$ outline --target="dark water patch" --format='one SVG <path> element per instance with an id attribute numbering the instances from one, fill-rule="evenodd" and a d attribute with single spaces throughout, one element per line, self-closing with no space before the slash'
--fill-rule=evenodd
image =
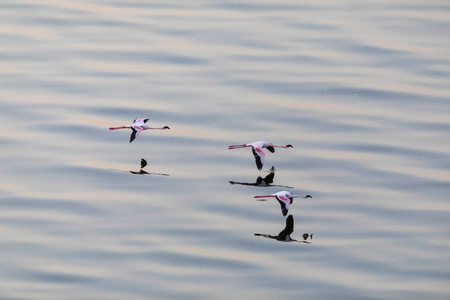
<path id="1" fill-rule="evenodd" d="M 442 133 L 446 134 L 450 132 L 450 123 L 437 122 L 433 121 L 403 121 L 404 126 L 411 130 L 422 131 L 426 131 L 432 133 Z M 450 113 L 450 108 L 449 111 Z"/>
<path id="2" fill-rule="evenodd" d="M 49 79 L 29 78 L 24 79 L 8 81 L 8 88 L 13 89 L 22 89 L 25 85 L 26 88 L 35 92 L 47 91 L 59 93 L 69 95 L 69 94 L 86 95 L 95 94 L 99 91 L 98 87 L 92 84 L 87 84 L 71 82 L 65 79 Z"/>
<path id="3" fill-rule="evenodd" d="M 273 298 L 277 298 L 282 293 L 284 299 L 298 299 L 299 296 L 308 298 L 309 296 L 316 297 L 323 299 L 352 299 L 356 300 L 361 299 L 379 299 L 378 297 L 370 295 L 370 292 L 353 284 L 344 285 L 325 278 L 320 278 L 308 276 L 308 273 L 316 273 L 305 263 L 295 270 L 287 264 L 283 266 L 285 273 L 290 274 L 300 273 L 300 279 L 296 280 L 294 275 L 272 274 L 270 269 L 265 272 L 260 272 L 249 278 L 249 285 L 254 286 L 265 294 L 272 295 Z M 288 242 L 289 248 L 299 246 Z M 274 293 L 274 289 L 280 289 L 282 292 Z M 297 260 L 303 260 L 300 256 Z M 306 248 L 304 247 L 296 247 L 299 248 Z"/>
<path id="4" fill-rule="evenodd" d="M 287 95 L 315 95 L 323 93 L 323 87 L 320 83 L 316 82 L 307 82 L 303 81 L 293 82 L 289 82 L 277 80 L 268 80 L 246 79 L 228 79 L 224 82 L 231 86 L 235 86 L 258 91 L 272 94 Z"/>
<path id="5" fill-rule="evenodd" d="M 14 227 L 18 226 L 19 227 L 31 227 L 34 229 L 44 228 L 48 228 L 60 226 L 62 226 L 67 223 L 66 222 L 34 217 L 23 217 L 19 216 L 11 217 L 1 217 L 0 215 L 0 223 L 3 223 L 5 225 Z"/>
<path id="6" fill-rule="evenodd" d="M 385 156 L 391 155 L 405 157 L 409 157 L 416 160 L 422 159 L 426 157 L 431 158 L 438 160 L 442 162 L 448 161 L 450 164 L 450 161 L 447 154 L 428 151 L 422 150 L 417 148 L 397 146 L 390 145 L 384 144 L 378 144 L 362 143 L 354 144 L 340 143 L 334 145 L 334 149 L 338 151 L 347 151 L 361 153 L 367 153 L 382 154 Z"/>
<path id="7" fill-rule="evenodd" d="M 310 30 L 327 32 L 328 31 L 337 31 L 338 27 L 335 25 L 326 24 L 314 23 L 302 21 L 293 21 L 295 22 L 288 23 L 288 25 L 295 28 L 304 29 Z"/>
<path id="8" fill-rule="evenodd" d="M 193 3 L 191 3 L 188 5 L 184 5 L 183 3 L 179 3 L 175 4 L 168 2 L 158 2 L 160 3 L 153 2 L 131 1 L 126 1 L 124 2 L 115 2 L 110 4 L 106 3 L 106 5 L 113 7 L 124 8 L 137 8 L 145 10 L 150 9 L 165 10 L 169 10 L 173 9 L 176 11 L 180 9 L 183 7 L 187 9 L 190 8 L 199 7 Z"/>
<path id="9" fill-rule="evenodd" d="M 128 100 L 124 99 L 123 101 L 119 101 L 119 103 L 111 105 L 95 105 L 78 108 L 81 113 L 85 114 L 89 114 L 93 116 L 99 115 L 109 119 L 113 122 L 117 122 L 117 124 L 111 124 L 110 127 L 124 125 L 128 125 L 132 124 L 133 120 L 137 118 L 144 117 L 151 118 L 148 122 L 150 124 L 154 122 L 155 118 L 154 116 L 158 116 L 158 119 L 167 119 L 159 116 L 173 116 L 177 117 L 178 115 L 168 111 L 161 109 L 156 109 L 148 107 L 143 108 L 132 105 L 123 106 L 122 103 Z M 113 116 L 117 118 L 112 119 Z M 105 101 L 109 101 L 106 98 Z"/>
<path id="10" fill-rule="evenodd" d="M 38 270 L 32 270 L 17 270 L 13 272 L 13 276 L 17 276 L 23 279 L 27 280 L 31 282 L 44 282 L 56 284 L 81 284 L 94 283 L 96 280 L 96 278 L 85 274 L 83 275 L 72 274 L 65 272 L 50 271 Z"/>
<path id="11" fill-rule="evenodd" d="M 170 251 L 161 252 L 157 251 L 145 254 L 144 252 L 142 256 L 148 259 L 153 260 L 157 260 L 158 262 L 170 265 L 189 267 L 202 267 L 215 269 L 218 268 L 226 270 L 232 270 L 236 271 L 241 270 L 247 270 L 250 268 L 255 268 L 255 266 L 252 262 L 241 260 L 231 259 L 233 258 L 220 257 L 220 255 L 214 255 L 214 251 L 209 252 L 211 256 L 195 254 L 193 253 L 185 253 L 184 254 L 182 250 L 178 252 L 168 252 Z"/>
<path id="12" fill-rule="evenodd" d="M 377 251 L 379 255 L 374 252 L 372 257 L 356 253 L 352 251 L 348 254 L 344 249 L 332 248 L 328 247 L 328 248 L 321 250 L 327 253 L 328 257 L 317 264 L 320 265 L 338 269 L 344 268 L 346 271 L 355 272 L 362 271 L 361 274 L 365 274 L 363 270 L 371 270 L 375 276 L 383 277 L 386 274 L 392 274 L 401 280 L 410 281 L 415 279 L 420 280 L 429 280 L 429 278 L 435 278 L 439 280 L 445 281 L 449 274 L 447 270 L 443 271 L 439 270 L 428 270 L 424 272 L 420 265 L 435 259 L 424 257 L 421 258 L 405 256 L 398 258 L 406 261 L 399 268 L 396 264 L 392 264 L 391 257 L 385 257 L 382 255 L 384 251 L 383 250 Z M 396 250 L 397 251 L 401 250 L 401 248 Z"/>
<path id="13" fill-rule="evenodd" d="M 308 55 L 284 55 L 274 56 L 262 55 L 258 55 L 252 54 L 254 55 L 234 55 L 229 58 L 236 61 L 256 62 L 265 64 L 276 63 L 290 63 L 303 64 L 324 65 L 333 65 L 334 63 L 333 61 L 325 58 L 316 56 Z"/>
<path id="14" fill-rule="evenodd" d="M 209 64 L 209 63 L 206 59 L 192 56 L 182 55 L 152 51 L 124 51 L 112 50 L 104 51 L 85 50 L 78 52 L 81 56 L 86 58 L 93 59 L 97 61 L 109 61 L 130 62 L 149 63 L 172 64 L 178 65 L 201 66 Z"/>
<path id="15" fill-rule="evenodd" d="M 308 132 L 314 131 L 315 132 L 332 132 L 336 134 L 347 133 L 373 133 L 381 131 L 372 125 L 353 121 L 350 117 L 334 115 L 331 119 L 329 115 L 324 115 L 323 113 L 304 111 L 299 110 L 297 115 L 289 115 L 287 114 L 283 115 L 283 121 L 287 121 L 292 126 L 297 126 Z M 271 118 L 269 113 L 262 113 L 267 116 L 264 118 L 267 119 L 267 124 L 272 123 L 270 121 L 279 122 L 279 120 Z M 369 120 L 370 117 L 365 120 Z"/>
<path id="16" fill-rule="evenodd" d="M 274 14 L 285 11 L 291 11 L 289 12 L 301 10 L 303 11 L 307 10 L 311 10 L 312 6 L 309 6 L 301 4 L 294 5 L 290 4 L 282 3 L 262 3 L 254 4 L 239 2 L 228 2 L 226 3 L 222 3 L 215 6 L 219 9 L 222 10 L 244 11 L 247 12 L 270 12 L 270 14 Z"/>
<path id="17" fill-rule="evenodd" d="M 337 95 L 354 97 L 359 100 L 368 100 L 375 101 L 378 103 L 383 103 L 388 102 L 392 103 L 393 100 L 395 100 L 395 105 L 407 105 L 415 102 L 418 103 L 427 99 L 431 100 L 444 101 L 444 97 L 435 97 L 427 95 L 421 95 L 417 93 L 408 92 L 404 92 L 382 89 L 377 89 L 360 87 L 338 86 L 332 86 L 328 87 L 329 94 Z"/>

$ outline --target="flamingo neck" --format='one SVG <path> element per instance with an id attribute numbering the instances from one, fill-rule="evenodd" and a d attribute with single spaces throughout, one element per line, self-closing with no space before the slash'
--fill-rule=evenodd
<path id="1" fill-rule="evenodd" d="M 313 198 L 309 195 L 294 195 L 291 197 L 295 198 L 299 198 L 299 197 L 307 199 L 305 198 Z"/>
<path id="2" fill-rule="evenodd" d="M 113 130 L 122 129 L 130 128 L 130 126 L 121 126 L 119 127 L 110 127 L 109 130 Z"/>
<path id="3" fill-rule="evenodd" d="M 142 130 L 152 129 L 156 130 L 160 130 L 171 129 L 167 126 L 161 127 L 151 127 L 147 125 L 142 125 L 144 126 L 140 126 L 144 129 Z"/>

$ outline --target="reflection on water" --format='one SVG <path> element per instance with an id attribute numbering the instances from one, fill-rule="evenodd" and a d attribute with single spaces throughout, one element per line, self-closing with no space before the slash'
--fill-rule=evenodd
<path id="1" fill-rule="evenodd" d="M 274 239 L 278 241 L 287 242 L 296 242 L 311 243 L 308 239 L 309 237 L 312 241 L 313 234 L 304 233 L 302 236 L 304 240 L 298 240 L 294 239 L 290 236 L 294 231 L 294 220 L 293 215 L 288 215 L 287 219 L 286 217 L 286 222 L 285 227 L 278 235 L 274 235 L 257 233 L 253 234 L 256 236 L 261 236 L 267 238 Z"/>
<path id="2" fill-rule="evenodd" d="M 140 175 L 155 175 L 170 176 L 169 174 L 163 173 L 158 173 L 152 172 L 150 173 L 142 169 L 145 168 L 147 166 L 147 162 L 143 157 L 141 160 L 141 169 L 138 171 L 128 170 L 130 171 L 112 169 L 111 170 L 123 172 L 129 172 L 133 174 Z"/>
<path id="3" fill-rule="evenodd" d="M 278 185 L 276 185 L 272 184 L 274 179 L 275 173 L 275 168 L 273 165 L 269 171 L 269 174 L 264 177 L 258 176 L 255 182 L 244 182 L 230 181 L 228 182 L 232 185 L 236 184 L 241 185 L 253 186 L 260 187 L 275 187 L 294 188 L 290 186 Z"/>

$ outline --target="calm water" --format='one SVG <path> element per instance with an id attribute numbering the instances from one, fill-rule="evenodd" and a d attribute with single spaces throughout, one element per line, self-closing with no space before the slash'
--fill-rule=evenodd
<path id="1" fill-rule="evenodd" d="M 112 0 L 80 1 L 21 0 L 0 2 L 0 180 L 0 299 L 428 299 L 450 298 L 450 102 L 450 38 L 450 4 L 447 0 L 415 1 L 126 1 Z M 286 189 L 297 194 L 312 194 L 312 199 L 296 198 L 289 211 L 296 223 L 291 237 L 301 241 L 303 233 L 314 234 L 311 243 L 284 243 L 254 235 L 258 233 L 277 235 L 286 225 L 276 200 L 256 201 L 253 197 Z M 250 149 L 227 150 L 227 146 L 260 140 L 295 146 L 267 154 L 263 172 L 257 170 Z M 144 131 L 133 144 L 128 143 L 130 131 L 108 131 L 108 127 L 130 124 L 137 117 L 150 117 L 150 126 L 170 125 L 171 131 Z M 265 187 L 230 183 L 256 183 L 258 176 L 266 177 L 271 166 L 276 166 L 272 186 Z M 146 172 L 159 174 L 136 175 L 127 171 L 139 172 L 141 157 L 147 160 Z"/>

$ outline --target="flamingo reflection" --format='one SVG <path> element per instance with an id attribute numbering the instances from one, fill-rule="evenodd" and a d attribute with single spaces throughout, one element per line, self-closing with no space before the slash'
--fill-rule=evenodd
<path id="1" fill-rule="evenodd" d="M 264 187 L 274 186 L 288 188 L 294 188 L 290 186 L 278 185 L 274 185 L 272 184 L 274 179 L 275 173 L 275 168 L 273 165 L 272 167 L 269 171 L 270 173 L 266 176 L 264 178 L 260 176 L 257 177 L 256 182 L 250 183 L 252 182 L 243 182 L 229 181 L 229 183 L 233 185 L 235 184 L 251 186 Z"/>
<path id="2" fill-rule="evenodd" d="M 139 171 L 135 171 L 131 170 L 127 171 L 123 170 L 119 170 L 111 169 L 111 170 L 123 172 L 129 172 L 133 174 L 140 175 L 157 175 L 166 176 L 170 176 L 169 174 L 163 173 L 153 173 L 147 172 L 144 170 L 142 169 L 145 168 L 147 165 L 147 161 L 143 158 L 141 158 L 141 167 Z"/>
<path id="3" fill-rule="evenodd" d="M 267 238 L 274 239 L 278 241 L 285 242 L 301 242 L 310 244 L 312 242 L 308 241 L 308 237 L 311 241 L 313 234 L 309 235 L 308 233 L 304 233 L 303 236 L 303 240 L 298 240 L 291 238 L 291 234 L 293 233 L 294 229 L 294 219 L 292 215 L 289 215 L 286 219 L 286 224 L 284 229 L 277 235 L 264 234 L 256 233 L 253 235 L 257 236 L 261 236 Z"/>

